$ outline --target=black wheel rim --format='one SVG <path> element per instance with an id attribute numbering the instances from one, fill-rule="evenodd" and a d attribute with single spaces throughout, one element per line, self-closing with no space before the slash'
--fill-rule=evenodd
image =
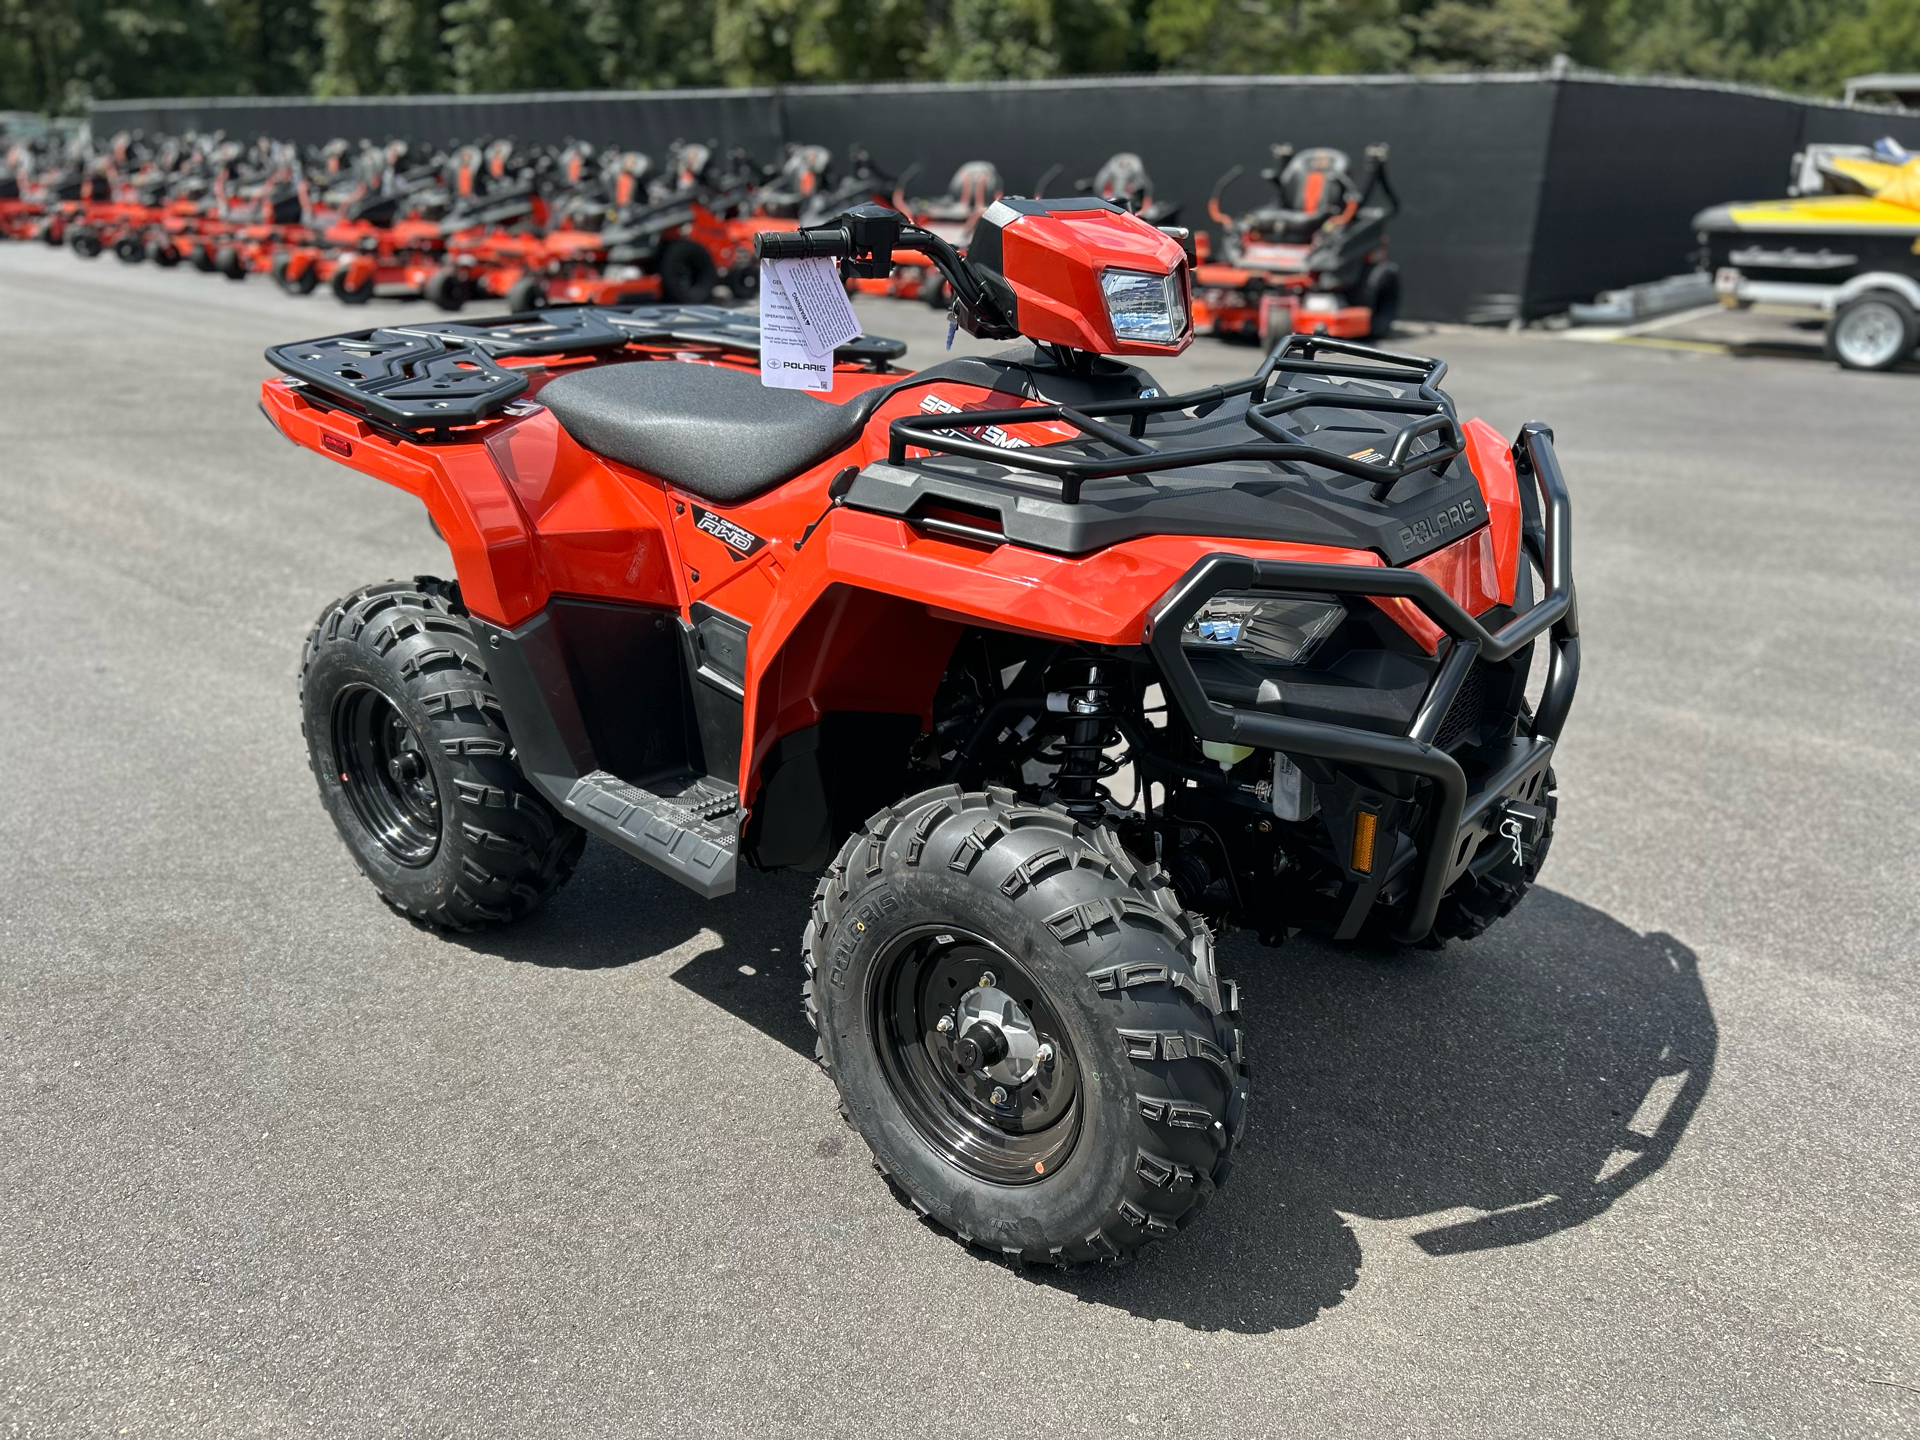
<path id="1" fill-rule="evenodd" d="M 991 941 L 958 927 L 920 927 L 893 940 L 875 969 L 874 1030 L 887 1083 L 913 1127 L 946 1161 L 979 1180 L 1010 1186 L 1038 1183 L 1059 1172 L 1078 1138 L 1084 1113 L 1080 1066 L 1055 1006 L 1034 975 Z M 1039 1042 L 1052 1048 L 1052 1063 L 1032 1066 L 1032 1079 L 1022 1086 L 962 1064 L 955 1054 L 957 1031 L 939 1029 L 942 1016 L 951 1019 L 963 996 L 990 977 L 993 989 L 1017 1001 Z"/>
<path id="2" fill-rule="evenodd" d="M 437 851 L 441 830 L 441 806 L 430 760 L 416 734 L 385 695 L 370 687 L 356 686 L 341 693 L 333 709 L 333 745 L 341 785 L 357 818 L 387 853 L 402 864 L 417 868 L 429 863 Z"/>

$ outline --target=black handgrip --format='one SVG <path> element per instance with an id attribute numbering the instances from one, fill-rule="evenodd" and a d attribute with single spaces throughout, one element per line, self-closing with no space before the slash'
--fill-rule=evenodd
<path id="1" fill-rule="evenodd" d="M 832 226 L 798 231 L 760 232 L 755 236 L 756 256 L 760 259 L 846 258 L 851 252 L 851 240 L 845 227 Z"/>

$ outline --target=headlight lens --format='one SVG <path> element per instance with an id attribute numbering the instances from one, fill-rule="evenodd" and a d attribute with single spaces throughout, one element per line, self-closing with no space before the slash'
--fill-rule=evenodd
<path id="1" fill-rule="evenodd" d="M 1110 268 L 1100 274 L 1100 282 L 1112 327 L 1118 340 L 1173 344 L 1185 327 L 1186 315 L 1179 272 L 1165 275 Z"/>
<path id="2" fill-rule="evenodd" d="M 1346 608 L 1332 596 L 1277 593 L 1237 594 L 1225 593 L 1212 597 L 1184 627 L 1181 644 L 1200 650 L 1229 650 L 1258 655 L 1287 664 L 1303 662 L 1345 618 Z"/>

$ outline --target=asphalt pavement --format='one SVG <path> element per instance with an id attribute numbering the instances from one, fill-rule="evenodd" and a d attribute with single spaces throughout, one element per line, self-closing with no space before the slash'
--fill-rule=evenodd
<path id="1" fill-rule="evenodd" d="M 1571 487 L 1586 669 L 1558 759 L 1561 827 L 1539 891 L 1482 940 L 1396 957 L 1231 940 L 1223 958 L 1246 992 L 1255 1099 L 1244 1162 L 1194 1230 L 1132 1267 L 1083 1274 L 1019 1273 L 914 1220 L 840 1121 L 799 1012 L 798 942 L 810 877 L 749 874 L 735 897 L 709 904 L 595 841 L 574 881 L 530 921 L 500 933 L 442 939 L 394 918 L 355 870 L 315 797 L 294 706 L 299 643 L 326 601 L 366 581 L 450 569 L 415 501 L 283 442 L 255 411 L 262 346 L 421 311 L 372 308 L 16 244 L 0 249 L 0 1322 L 0 1434 L 11 1436 L 674 1436 L 697 1435 L 1874 1436 L 1920 1432 L 1919 1057 L 1915 975 L 1920 885 L 1920 374 L 1853 375 L 1816 361 L 1412 327 L 1396 343 L 1445 356 L 1460 406 L 1504 429 L 1550 421 Z M 937 356 L 942 324 L 922 306 L 871 302 L 866 323 Z M 1160 377 L 1171 386 L 1245 373 L 1256 353 L 1206 341 Z"/>

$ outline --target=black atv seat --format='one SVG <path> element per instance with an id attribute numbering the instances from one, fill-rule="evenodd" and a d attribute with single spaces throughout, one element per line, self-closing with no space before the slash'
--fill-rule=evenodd
<path id="1" fill-rule="evenodd" d="M 828 403 L 803 392 L 765 388 L 754 373 L 704 364 L 666 361 L 640 361 L 595 367 L 552 379 L 537 395 L 571 437 L 590 450 L 654 475 L 716 504 L 744 501 L 805 471 L 852 441 L 892 386 L 875 386 L 845 404 Z"/>

